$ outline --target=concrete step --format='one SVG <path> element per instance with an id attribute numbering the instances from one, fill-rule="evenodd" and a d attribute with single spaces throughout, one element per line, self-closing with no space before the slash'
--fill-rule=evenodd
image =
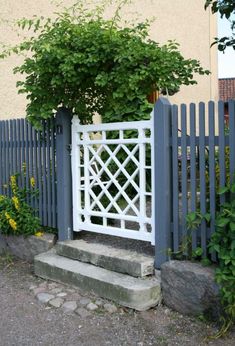
<path id="1" fill-rule="evenodd" d="M 77 240 L 67 241 L 57 243 L 57 254 L 66 257 L 95 265 L 110 270 L 121 273 L 125 273 L 135 277 L 142 277 L 154 274 L 154 258 L 148 255 L 138 253 L 138 252 L 131 250 L 116 248 L 110 245 L 98 243 L 91 243 L 81 239 Z"/>
<path id="2" fill-rule="evenodd" d="M 87 291 L 91 291 L 104 298 L 107 298 L 121 305 L 141 311 L 146 310 L 160 303 L 161 299 L 161 293 L 160 282 L 156 277 L 148 278 L 135 278 L 124 274 L 113 272 L 103 268 L 97 267 L 91 264 L 81 262 L 60 256 L 59 256 L 54 249 L 35 257 L 35 267 L 34 265 L 35 274 L 40 277 L 75 286 Z"/>

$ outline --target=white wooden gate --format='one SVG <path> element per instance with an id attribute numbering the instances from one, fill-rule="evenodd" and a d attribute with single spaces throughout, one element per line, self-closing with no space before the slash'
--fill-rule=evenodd
<path id="1" fill-rule="evenodd" d="M 152 191 L 154 159 L 153 150 L 153 119 L 146 121 L 127 122 L 92 125 L 81 125 L 78 118 L 74 117 L 72 124 L 72 168 L 73 190 L 73 229 L 78 232 L 84 230 L 123 237 L 148 241 L 154 244 L 154 228 L 152 213 L 154 209 L 154 203 Z"/>

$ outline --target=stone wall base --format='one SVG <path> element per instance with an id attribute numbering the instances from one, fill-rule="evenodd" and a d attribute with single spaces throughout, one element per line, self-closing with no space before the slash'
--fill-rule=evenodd
<path id="1" fill-rule="evenodd" d="M 22 236 L 6 236 L 0 235 L 0 253 L 8 252 L 17 257 L 32 263 L 34 259 L 34 256 L 47 251 L 52 248 L 55 244 L 56 240 L 56 236 L 52 234 L 45 234 L 40 237 L 34 236 L 30 236 L 26 237 Z"/>
<path id="2" fill-rule="evenodd" d="M 163 264 L 161 270 L 161 280 L 163 300 L 164 304 L 173 309 L 183 314 L 198 316 L 199 315 L 204 315 L 216 319 L 220 315 L 221 309 L 219 294 L 219 288 L 214 279 L 215 272 L 215 267 L 205 267 L 200 264 L 187 261 L 170 261 Z"/>

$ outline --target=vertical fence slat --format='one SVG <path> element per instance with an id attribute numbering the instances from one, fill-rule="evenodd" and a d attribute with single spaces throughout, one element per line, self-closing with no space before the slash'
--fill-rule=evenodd
<path id="1" fill-rule="evenodd" d="M 31 185 L 30 180 L 33 176 L 34 174 L 33 157 L 33 129 L 31 124 L 29 124 L 29 186 L 31 190 Z M 34 208 L 35 208 L 34 199 L 31 195 L 30 197 L 30 205 Z"/>
<path id="2" fill-rule="evenodd" d="M 172 189 L 173 195 L 173 246 L 174 252 L 177 252 L 179 247 L 179 176 L 178 167 L 179 169 L 178 160 L 178 107 L 174 105 L 172 108 L 172 173 L 173 185 Z"/>
<path id="3" fill-rule="evenodd" d="M 6 155 L 5 157 L 6 161 L 6 179 L 5 184 L 7 184 L 6 194 L 9 195 L 10 190 L 8 182 L 9 178 L 9 122 L 8 119 L 5 123 L 5 135 L 6 147 L 5 145 Z"/>
<path id="4" fill-rule="evenodd" d="M 154 156 L 155 154 L 154 160 L 155 164 L 154 171 L 155 181 L 158 182 L 154 184 L 155 204 L 155 209 L 153 213 L 155 220 L 156 229 L 155 234 L 155 268 L 160 268 L 161 264 L 165 262 L 168 258 L 167 248 L 168 249 L 172 247 L 171 230 L 172 209 L 171 192 L 171 182 L 172 178 L 171 173 L 171 147 L 170 142 L 172 126 L 171 125 L 171 116 L 172 108 L 168 100 L 163 98 L 163 99 L 158 100 L 154 108 Z"/>
<path id="5" fill-rule="evenodd" d="M 211 222 L 210 226 L 212 231 L 214 228 L 216 206 L 215 204 L 216 192 L 215 171 L 215 111 L 214 102 L 210 101 L 212 102 L 209 102 L 209 186 L 210 194 L 209 192 L 210 200 L 210 206 Z"/>
<path id="6" fill-rule="evenodd" d="M 34 128 L 33 130 L 33 161 L 34 171 L 35 187 L 35 189 L 37 185 L 38 187 L 38 171 L 37 148 L 37 132 Z M 38 196 L 36 196 L 34 200 L 35 212 L 35 213 L 38 217 L 39 213 L 38 208 L 39 205 L 38 200 Z"/>
<path id="7" fill-rule="evenodd" d="M 0 122 L 0 172 L 2 172 L 3 168 L 4 161 L 3 158 L 3 145 L 2 128 L 3 122 Z M 4 193 L 3 192 L 3 188 L 2 184 L 3 186 L 2 174 L 0 174 L 0 194 Z"/>
<path id="8" fill-rule="evenodd" d="M 201 102 L 199 104 L 199 156 L 200 178 L 200 210 L 203 215 L 206 213 L 206 184 L 205 173 L 206 169 L 205 160 L 205 104 Z M 201 224 L 201 246 L 203 250 L 203 255 L 205 256 L 207 252 L 207 246 L 206 227 L 206 223 L 204 219 Z"/>
<path id="9" fill-rule="evenodd" d="M 214 102 L 210 101 L 208 105 L 209 117 L 209 190 L 210 210 L 210 214 L 211 218 L 210 223 L 209 237 L 211 236 L 215 229 L 215 225 L 216 203 L 216 185 L 215 164 L 215 107 Z M 216 260 L 216 256 L 215 253 L 212 253 L 212 260 Z"/>
<path id="10" fill-rule="evenodd" d="M 35 180 L 35 186 L 37 186 L 38 177 L 37 160 L 37 133 L 34 127 L 32 130 L 32 135 L 33 149 L 32 147 L 33 155 L 33 176 Z M 38 215 L 38 198 L 36 195 L 34 198 L 34 205 L 33 203 L 35 210 L 35 214 Z"/>
<path id="11" fill-rule="evenodd" d="M 56 226 L 56 191 L 55 186 L 56 180 L 55 155 L 55 123 L 54 118 L 52 122 L 51 133 L 51 155 L 52 173 L 52 227 L 55 228 Z"/>
<path id="12" fill-rule="evenodd" d="M 230 183 L 233 183 L 235 180 L 235 101 L 230 100 L 229 103 L 229 147 L 229 152 L 230 170 Z"/>
<path id="13" fill-rule="evenodd" d="M 219 126 L 219 165 L 220 177 L 219 181 L 220 187 L 224 187 L 226 184 L 226 177 L 225 158 L 225 133 L 224 114 L 224 102 L 220 101 L 219 100 L 218 109 L 218 114 L 219 120 L 218 118 Z M 220 195 L 220 203 L 224 203 L 225 201 L 225 197 L 224 195 Z"/>
<path id="14" fill-rule="evenodd" d="M 12 142 L 13 140 L 13 172 L 11 173 L 15 174 L 17 171 L 17 166 L 16 162 L 17 158 L 17 149 L 16 132 L 16 119 L 14 119 L 13 122 L 12 126 L 13 130 L 12 128 L 13 137 Z"/>
<path id="15" fill-rule="evenodd" d="M 37 188 L 39 191 L 39 217 L 42 223 L 43 217 L 43 210 L 42 206 L 43 204 L 42 185 L 42 135 L 41 131 L 38 131 L 37 151 L 37 159 L 38 177 Z"/>
<path id="16" fill-rule="evenodd" d="M 20 162 L 21 160 L 20 143 L 20 119 L 17 119 L 16 122 L 16 143 L 17 147 L 16 154 L 17 152 L 16 167 L 16 172 L 19 173 L 21 172 Z M 19 176 L 19 183 L 21 183 L 21 180 Z"/>
<path id="17" fill-rule="evenodd" d="M 13 124 L 13 120 L 10 120 L 10 148 L 9 152 L 10 150 L 9 156 L 10 172 L 9 172 L 11 176 L 14 172 L 14 167 L 13 169 L 14 163 L 13 164 L 14 160 L 14 141 Z"/>
<path id="18" fill-rule="evenodd" d="M 197 173 L 196 166 L 197 168 L 196 161 L 196 109 L 195 104 L 191 103 L 190 106 L 190 208 L 191 212 L 195 212 L 197 208 L 197 183 L 196 178 L 197 180 L 196 171 Z M 192 249 L 194 250 L 197 246 L 197 232 L 193 230 L 192 235 Z"/>
<path id="19" fill-rule="evenodd" d="M 52 211 L 51 204 L 51 164 L 50 145 L 50 132 L 51 122 L 49 121 L 47 122 L 46 131 L 46 143 L 47 161 L 47 199 L 48 209 L 47 207 L 48 218 L 47 222 L 48 226 L 51 226 L 51 216 Z"/>
<path id="20" fill-rule="evenodd" d="M 2 148 L 3 150 L 2 155 L 3 163 L 1 175 L 2 175 L 2 190 L 5 195 L 6 192 L 6 188 L 5 190 L 4 186 L 6 183 L 6 167 L 7 163 L 6 158 L 6 141 L 5 124 L 5 120 L 2 125 Z"/>
<path id="21" fill-rule="evenodd" d="M 43 181 L 42 181 L 43 199 L 43 225 L 47 225 L 47 187 L 46 182 L 47 184 L 46 177 L 46 142 L 45 144 L 46 138 L 46 123 L 44 120 L 43 124 L 42 137 L 42 175 Z"/>
<path id="22" fill-rule="evenodd" d="M 25 187 L 25 119 L 21 119 L 20 122 L 20 127 L 21 127 L 20 131 L 21 137 L 20 135 L 21 149 L 21 167 L 22 175 L 21 173 L 22 179 L 22 186 Z"/>
<path id="23" fill-rule="evenodd" d="M 188 211 L 188 206 L 187 185 L 187 117 L 187 112 L 186 105 L 182 103 L 181 108 L 181 176 L 182 196 L 182 200 L 181 198 L 182 204 L 182 237 L 183 237 L 182 241 L 184 242 L 187 235 L 186 218 Z"/>
<path id="24" fill-rule="evenodd" d="M 30 125 L 27 120 L 25 124 L 25 148 L 26 152 L 25 163 L 25 167 L 26 183 L 25 185 L 28 190 L 29 188 L 29 167 L 30 163 L 29 156 L 29 127 Z M 29 198 L 27 195 L 27 203 L 29 203 Z"/>
<path id="25" fill-rule="evenodd" d="M 29 169 L 29 175 L 31 178 L 34 174 L 33 156 L 33 144 L 34 146 L 33 139 L 33 128 L 31 124 L 30 123 L 29 130 L 29 156 L 30 160 Z"/>

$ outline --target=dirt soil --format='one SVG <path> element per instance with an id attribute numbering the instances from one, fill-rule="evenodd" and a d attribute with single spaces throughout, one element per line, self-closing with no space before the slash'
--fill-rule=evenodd
<path id="1" fill-rule="evenodd" d="M 62 311 L 39 303 L 28 288 L 43 281 L 34 276 L 32 266 L 25 262 L 0 256 L 0 310 L 1 314 L 0 323 L 0 346 L 36 346 L 40 345 L 47 346 L 74 346 L 84 345 L 89 346 L 110 345 L 114 346 L 131 345 L 141 346 L 150 345 L 188 345 L 192 346 L 205 345 L 235 345 L 235 329 L 231 332 L 229 336 L 223 339 L 206 342 L 205 337 L 216 332 L 216 326 L 201 320 L 183 316 L 163 306 L 157 307 L 146 312 L 138 312 L 128 309 L 119 307 L 117 312 L 112 314 L 108 312 L 93 312 L 89 317 L 83 318 L 74 313 L 69 314 Z"/>

